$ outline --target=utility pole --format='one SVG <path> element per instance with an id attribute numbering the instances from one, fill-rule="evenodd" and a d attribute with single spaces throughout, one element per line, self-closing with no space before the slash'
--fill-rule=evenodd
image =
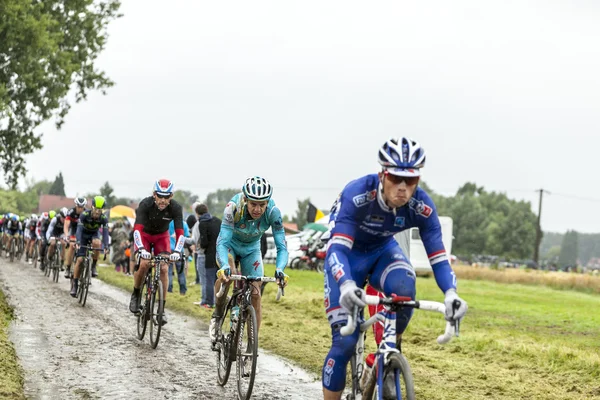
<path id="1" fill-rule="evenodd" d="M 534 262 L 538 265 L 539 255 L 539 250 L 541 242 L 542 235 L 541 224 L 542 200 L 544 191 L 549 194 L 551 193 L 543 189 L 535 190 L 539 192 L 539 202 L 538 217 L 536 229 L 536 240 L 534 252 Z"/>

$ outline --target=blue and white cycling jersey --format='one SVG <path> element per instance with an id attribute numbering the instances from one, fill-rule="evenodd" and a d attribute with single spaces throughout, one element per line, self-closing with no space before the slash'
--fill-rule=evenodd
<path id="1" fill-rule="evenodd" d="M 239 193 L 232 198 L 225 208 L 219 236 L 217 240 L 217 261 L 220 267 L 228 265 L 228 258 L 230 253 L 241 258 L 242 274 L 255 277 L 262 276 L 262 258 L 260 252 L 260 237 L 271 227 L 277 251 L 276 268 L 284 270 L 288 260 L 288 253 L 286 244 L 281 212 L 272 198 L 269 200 L 264 214 L 257 220 L 252 219 L 247 210 L 243 194 Z"/>
<path id="2" fill-rule="evenodd" d="M 331 234 L 328 244 L 327 261 L 332 271 L 332 275 L 339 285 L 352 278 L 354 266 L 347 261 L 352 250 L 364 253 L 375 252 L 394 240 L 393 235 L 404 230 L 416 227 L 418 228 L 438 285 L 443 292 L 456 287 L 456 279 L 449 263 L 443 243 L 440 222 L 433 202 L 425 191 L 418 186 L 407 205 L 394 209 L 388 208 L 383 199 L 378 174 L 371 174 L 350 182 L 344 189 L 333 206 L 330 220 Z M 359 286 L 363 283 L 357 282 Z"/>

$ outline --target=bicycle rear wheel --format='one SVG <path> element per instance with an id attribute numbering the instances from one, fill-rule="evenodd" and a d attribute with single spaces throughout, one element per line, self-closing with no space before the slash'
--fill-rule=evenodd
<path id="1" fill-rule="evenodd" d="M 142 297 L 140 304 L 140 312 L 137 316 L 137 337 L 139 340 L 143 340 L 147 327 L 150 303 L 147 299 L 149 298 L 147 291 L 148 290 L 147 281 L 148 280 L 144 280 L 140 289 L 140 293 Z"/>
<path id="2" fill-rule="evenodd" d="M 154 289 L 152 294 L 150 298 L 151 316 L 150 323 L 150 340 L 152 348 L 156 348 L 159 342 L 162 327 L 163 305 L 164 295 L 162 282 L 159 280 L 156 282 L 154 282 Z"/>
<path id="3" fill-rule="evenodd" d="M 90 272 L 89 262 L 89 258 L 86 257 L 84 260 L 84 267 L 81 275 L 79 281 L 79 288 L 80 293 L 79 302 L 83 308 L 85 306 L 89 288 Z M 58 267 L 57 270 L 58 272 Z"/>
<path id="4" fill-rule="evenodd" d="M 388 397 L 396 399 L 399 390 L 403 399 L 410 400 L 415 400 L 414 380 L 410 366 L 402 353 L 394 353 L 389 356 L 389 362 L 384 369 L 383 380 L 384 384 L 382 390 L 384 390 L 384 400 Z M 364 399 L 375 400 L 379 399 L 378 395 L 377 374 L 375 366 L 374 369 L 364 391 Z M 395 384 L 390 386 L 386 390 L 386 378 L 390 373 L 393 377 L 387 378 L 395 380 Z M 393 391 L 392 386 L 396 389 L 396 393 L 385 393 Z"/>
<path id="5" fill-rule="evenodd" d="M 32 262 L 34 270 L 37 266 L 38 258 L 38 245 L 37 241 L 36 241 L 33 246 L 32 255 L 33 262 Z"/>
<path id="6" fill-rule="evenodd" d="M 220 386 L 224 386 L 227 382 L 230 374 L 232 363 L 235 356 L 234 348 L 235 340 L 234 336 L 236 332 L 232 330 L 230 325 L 226 322 L 231 320 L 231 303 L 230 301 L 223 315 L 218 323 L 218 336 L 216 341 L 217 351 L 217 360 L 218 383 Z"/>
<path id="7" fill-rule="evenodd" d="M 255 377 L 258 352 L 258 338 L 256 312 L 252 305 L 248 304 L 243 314 L 244 318 L 240 318 L 237 329 L 238 333 L 236 366 L 237 370 L 237 382 L 239 399 L 244 400 L 249 400 L 251 396 Z"/>

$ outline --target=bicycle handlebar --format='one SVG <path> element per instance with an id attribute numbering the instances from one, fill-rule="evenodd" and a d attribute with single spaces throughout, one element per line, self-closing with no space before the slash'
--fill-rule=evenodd
<path id="1" fill-rule="evenodd" d="M 377 305 L 381 304 L 388 305 L 395 304 L 403 307 L 416 308 L 421 310 L 438 312 L 445 315 L 446 308 L 444 304 L 439 302 L 423 300 L 419 301 L 408 300 L 403 300 L 399 297 L 381 298 L 379 296 L 365 295 L 364 299 L 366 304 L 371 305 Z M 455 334 L 457 337 L 459 333 L 459 321 L 446 321 L 445 333 L 437 337 L 437 344 L 445 344 L 449 342 Z M 348 319 L 347 324 L 340 329 L 341 336 L 347 336 L 353 334 L 356 328 L 356 322 L 358 317 L 359 307 L 355 306 L 352 313 L 348 315 Z M 381 313 L 377 313 L 366 321 L 361 324 L 360 328 L 362 333 L 374 323 L 385 318 Z"/>
<path id="2" fill-rule="evenodd" d="M 246 281 L 275 282 L 278 280 L 273 277 L 254 277 L 250 278 L 245 276 L 239 275 L 230 275 L 228 280 L 235 281 Z M 226 285 L 222 283 L 219 291 L 216 295 L 217 298 L 220 298 L 225 293 L 225 289 Z M 279 288 L 276 297 L 276 301 L 280 301 L 279 300 L 283 294 L 284 295 L 283 287 L 279 286 Z"/>

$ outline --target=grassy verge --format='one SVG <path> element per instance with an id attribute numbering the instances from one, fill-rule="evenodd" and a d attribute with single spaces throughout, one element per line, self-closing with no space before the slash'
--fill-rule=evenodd
<path id="1" fill-rule="evenodd" d="M 454 266 L 453 268 L 456 274 L 459 279 L 482 280 L 504 283 L 516 283 L 530 285 L 539 285 L 561 290 L 574 290 L 583 292 L 600 294 L 600 276 L 588 274 L 559 272 L 553 271 L 542 271 L 526 269 L 493 269 L 484 267 Z"/>
<path id="2" fill-rule="evenodd" d="M 4 295 L 0 290 L 0 398 L 5 399 L 24 399 L 23 388 L 24 382 L 21 368 L 20 368 L 16 354 L 12 344 L 8 338 L 8 327 L 14 313 L 7 303 Z"/>
<path id="3" fill-rule="evenodd" d="M 600 399 L 600 296 L 570 291 L 556 291 L 551 288 L 473 280 L 460 280 L 460 293 L 470 304 L 469 314 L 462 325 L 461 337 L 445 346 L 436 345 L 435 338 L 443 331 L 444 322 L 440 316 L 417 311 L 404 338 L 404 351 L 412 366 L 417 388 L 417 397 L 428 399 Z M 293 360 L 316 374 L 320 374 L 321 367 L 330 345 L 330 331 L 323 309 L 323 289 L 322 276 L 312 272 L 290 270 L 290 283 L 285 296 L 279 303 L 275 302 L 275 286 L 267 287 L 264 300 L 264 318 L 260 336 L 260 346 Z M 171 293 L 167 302 L 169 308 L 207 320 L 210 316 L 210 312 L 193 305 L 199 298 L 199 286 L 192 286 L 185 297 Z M 443 297 L 432 278 L 417 280 L 418 298 L 441 301 Z M 131 290 L 132 279 L 116 273 L 108 268 L 99 268 L 101 279 L 126 289 Z M 273 266 L 267 266 L 265 274 L 273 274 Z"/>

